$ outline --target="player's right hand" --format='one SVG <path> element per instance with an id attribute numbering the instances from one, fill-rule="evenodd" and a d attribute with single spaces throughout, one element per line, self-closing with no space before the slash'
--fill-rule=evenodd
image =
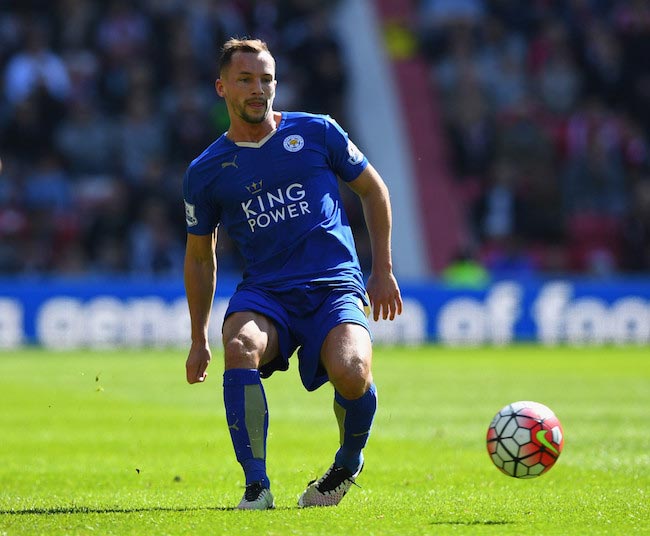
<path id="1" fill-rule="evenodd" d="M 186 376 L 188 383 L 192 384 L 204 382 L 208 374 L 206 370 L 211 360 L 211 354 L 209 346 L 205 343 L 201 344 L 197 343 L 192 343 L 186 362 Z"/>
<path id="2" fill-rule="evenodd" d="M 394 320 L 395 316 L 402 313 L 403 304 L 399 287 L 395 277 L 391 271 L 376 273 L 373 271 L 367 281 L 366 288 L 371 303 L 373 319 L 377 322 L 380 317 L 385 320 Z"/>

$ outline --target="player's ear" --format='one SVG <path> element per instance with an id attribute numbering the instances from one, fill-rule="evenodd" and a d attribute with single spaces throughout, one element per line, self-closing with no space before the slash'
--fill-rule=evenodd
<path id="1" fill-rule="evenodd" d="M 217 93 L 220 97 L 224 97 L 223 84 L 222 80 L 219 77 L 215 82 L 215 89 Z"/>

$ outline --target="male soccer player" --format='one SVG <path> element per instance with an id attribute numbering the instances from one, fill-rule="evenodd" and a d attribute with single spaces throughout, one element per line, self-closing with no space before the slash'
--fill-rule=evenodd
<path id="1" fill-rule="evenodd" d="M 331 466 L 321 478 L 309 484 L 299 499 L 299 506 L 337 505 L 363 469 L 363 450 L 368 439 L 378 401 L 371 371 L 372 347 L 365 307 L 372 306 L 374 318 L 392 319 L 403 310 L 399 288 L 393 273 L 390 247 L 391 213 L 388 191 L 382 179 L 337 123 L 327 116 L 293 112 L 275 112 L 272 108 L 276 85 L 274 59 L 263 41 L 230 39 L 221 50 L 216 91 L 226 102 L 231 127 L 188 166 L 184 181 L 187 235 L 184 278 L 191 320 L 191 345 L 186 365 L 188 383 L 204 382 L 211 356 L 208 340 L 208 324 L 216 283 L 216 257 L 217 227 L 223 224 L 245 259 L 244 275 L 229 303 L 222 329 L 225 365 L 223 392 L 227 421 L 236 456 L 245 473 L 246 489 L 238 508 L 263 510 L 275 507 L 265 463 L 269 412 L 261 380 L 277 370 L 287 370 L 290 356 L 298 349 L 299 372 L 305 389 L 314 390 L 329 380 L 335 389 L 334 406 L 340 429 L 341 443 Z M 339 196 L 337 175 L 360 197 L 371 241 L 372 269 L 365 288 L 350 227 Z"/>

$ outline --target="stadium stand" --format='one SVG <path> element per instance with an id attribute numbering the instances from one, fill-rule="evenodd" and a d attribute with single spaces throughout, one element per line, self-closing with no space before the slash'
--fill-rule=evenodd
<path id="1" fill-rule="evenodd" d="M 346 67 L 349 74 L 346 101 L 346 116 L 352 129 L 352 138 L 382 175 L 391 192 L 391 201 L 394 215 L 392 233 L 393 253 L 393 268 L 402 279 L 421 280 L 431 275 L 427 247 L 422 246 L 431 242 L 425 235 L 421 221 L 420 199 L 423 193 L 418 189 L 415 170 L 417 161 L 413 152 L 408 117 L 402 112 L 399 98 L 402 91 L 402 85 L 396 76 L 391 62 L 392 56 L 385 45 L 381 15 L 368 0 L 350 0 L 341 3 L 335 14 L 334 25 L 344 46 L 342 50 Z M 367 239 L 366 233 L 357 233 L 357 238 Z M 357 246 L 368 244 L 357 240 Z"/>
<path id="2" fill-rule="evenodd" d="M 647 55 L 650 49 L 650 5 L 642 0 L 533 1 L 421 0 L 413 27 L 423 56 L 429 60 L 431 83 L 441 95 L 447 144 L 452 170 L 471 231 L 471 243 L 467 244 L 491 271 L 501 273 L 575 273 L 605 275 L 620 272 L 647 271 L 650 236 L 647 216 L 642 217 L 632 192 L 646 192 L 650 178 L 648 147 L 650 97 Z"/>
<path id="3" fill-rule="evenodd" d="M 436 86 L 429 83 L 426 58 L 416 47 L 412 47 L 405 32 L 417 19 L 417 12 L 409 0 L 377 0 L 375 4 L 382 18 L 386 36 L 387 48 L 392 57 L 393 75 L 399 88 L 398 104 L 408 126 L 410 153 L 415 170 L 413 179 L 417 193 L 415 205 L 426 240 L 428 260 L 431 272 L 439 274 L 453 261 L 466 238 L 466 226 L 463 220 L 462 208 L 448 163 L 447 149 L 443 139 L 444 135 L 442 118 L 443 114 Z"/>
<path id="4" fill-rule="evenodd" d="M 0 274 L 121 275 L 180 275 L 185 233 L 180 195 L 182 177 L 187 164 L 227 127 L 225 110 L 212 89 L 219 47 L 227 37 L 253 35 L 267 40 L 279 61 L 277 107 L 328 113 L 345 123 L 342 101 L 348 80 L 341 64 L 340 46 L 329 26 L 329 15 L 336 2 L 325 0 L 284 0 L 280 2 L 175 0 L 106 1 L 66 0 L 52 1 L 20 0 L 0 2 L 0 70 L 3 90 L 0 100 Z M 225 235 L 220 240 L 220 269 L 239 268 L 239 259 Z"/>
<path id="5" fill-rule="evenodd" d="M 409 121 L 429 130 L 411 138 L 418 193 L 426 205 L 423 244 L 433 271 L 439 272 L 461 252 L 470 252 L 493 273 L 634 273 L 650 271 L 650 234 L 648 136 L 650 132 L 650 7 L 644 0 L 532 0 L 430 0 L 389 2 L 368 0 L 383 18 L 382 27 L 402 89 L 419 91 L 401 95 L 402 106 L 411 104 Z M 277 107 L 327 112 L 356 132 L 344 102 L 351 78 L 344 65 L 342 46 L 329 19 L 337 0 L 283 0 L 275 2 L 244 0 L 106 0 L 4 0 L 0 2 L 0 160 L 0 274 L 125 275 L 180 275 L 185 226 L 178 206 L 181 179 L 188 161 L 225 129 L 226 113 L 211 89 L 218 47 L 229 35 L 257 35 L 267 40 L 279 59 Z M 360 211 L 351 196 L 346 198 L 365 266 L 370 258 Z M 239 259 L 225 236 L 220 244 L 220 269 L 239 268 Z"/>

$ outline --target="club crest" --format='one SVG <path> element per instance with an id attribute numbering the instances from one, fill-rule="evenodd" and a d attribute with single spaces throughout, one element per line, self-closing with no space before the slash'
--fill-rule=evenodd
<path id="1" fill-rule="evenodd" d="M 283 140 L 283 145 L 286 150 L 290 152 L 297 152 L 301 150 L 304 146 L 304 140 L 302 136 L 298 135 L 289 135 Z"/>

